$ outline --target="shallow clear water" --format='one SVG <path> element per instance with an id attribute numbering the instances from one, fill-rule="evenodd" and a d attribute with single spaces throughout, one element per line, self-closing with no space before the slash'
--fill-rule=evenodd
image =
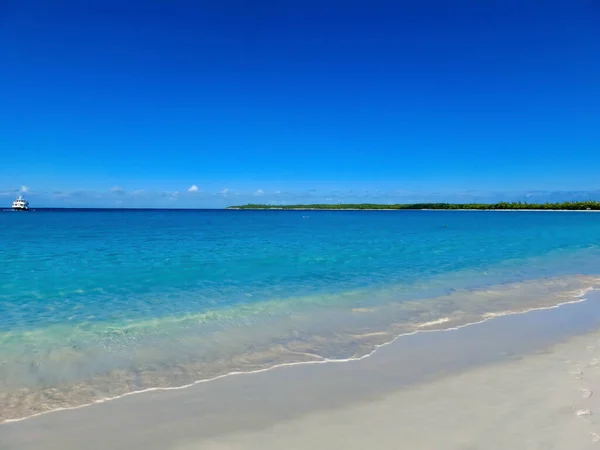
<path id="1" fill-rule="evenodd" d="M 27 213 L 0 212 L 0 400 L 11 407 L 4 408 L 0 420 L 150 387 L 178 385 L 236 370 L 249 370 L 279 363 L 361 355 L 395 334 L 417 328 L 419 323 L 446 318 L 467 321 L 495 311 L 533 307 L 564 300 L 576 290 L 595 284 L 595 278 L 580 278 L 600 272 L 600 214 L 557 212 L 366 211 L 122 211 L 68 212 L 35 211 Z"/>

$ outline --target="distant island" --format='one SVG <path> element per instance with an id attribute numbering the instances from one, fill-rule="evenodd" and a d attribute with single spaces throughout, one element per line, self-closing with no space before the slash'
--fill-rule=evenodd
<path id="1" fill-rule="evenodd" d="M 402 204 L 369 204 L 365 203 L 357 204 L 322 204 L 290 205 L 248 204 L 247 205 L 231 206 L 226 209 L 249 210 L 566 210 L 570 211 L 575 210 L 600 210 L 600 201 L 593 201 L 551 203 L 503 202 L 491 204 L 469 203 L 465 204 L 449 203 L 424 203 Z"/>

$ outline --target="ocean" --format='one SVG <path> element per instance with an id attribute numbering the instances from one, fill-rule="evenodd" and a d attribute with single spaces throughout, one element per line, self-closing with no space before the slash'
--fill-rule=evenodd
<path id="1" fill-rule="evenodd" d="M 600 284 L 600 214 L 581 212 L 467 211 L 381 211 L 65 210 L 58 211 L 0 212 L 0 423 L 62 408 L 76 407 L 153 388 L 177 388 L 233 373 L 257 371 L 283 364 L 314 363 L 361 358 L 402 334 L 460 326 L 494 317 L 583 299 L 586 292 Z"/>

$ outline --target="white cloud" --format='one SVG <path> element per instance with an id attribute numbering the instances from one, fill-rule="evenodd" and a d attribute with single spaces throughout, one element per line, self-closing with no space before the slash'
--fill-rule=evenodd
<path id="1" fill-rule="evenodd" d="M 29 192 L 29 187 L 22 185 L 19 190 L 20 193 L 25 193 Z"/>
<path id="2" fill-rule="evenodd" d="M 255 193 L 255 196 L 262 196 L 264 195 L 264 191 L 262 189 L 258 189 Z"/>
<path id="3" fill-rule="evenodd" d="M 116 186 L 110 189 L 111 194 L 112 193 L 119 194 L 124 194 L 125 192 L 123 188 L 118 186 Z"/>
<path id="4" fill-rule="evenodd" d="M 229 190 L 228 188 L 223 188 L 220 192 L 219 190 L 219 195 L 222 195 L 220 196 L 226 197 L 230 191 Z"/>
<path id="5" fill-rule="evenodd" d="M 175 201 L 179 200 L 180 196 L 179 198 L 180 192 L 178 191 L 164 191 L 159 194 L 159 195 L 164 198 L 170 201 Z"/>
<path id="6" fill-rule="evenodd" d="M 197 185 L 192 185 L 188 190 L 188 192 L 192 193 L 200 191 L 199 190 L 199 189 Z"/>
<path id="7" fill-rule="evenodd" d="M 144 194 L 145 191 L 141 189 L 133 191 L 133 195 L 139 195 Z"/>

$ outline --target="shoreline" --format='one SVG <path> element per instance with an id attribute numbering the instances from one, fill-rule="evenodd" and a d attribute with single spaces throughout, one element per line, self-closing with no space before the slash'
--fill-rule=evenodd
<path id="1" fill-rule="evenodd" d="M 14 345 L 8 340 L 0 353 L 0 359 L 4 360 L 0 404 L 6 405 L 0 412 L 0 422 L 19 420 L 43 414 L 109 402 L 133 394 L 189 388 L 197 384 L 224 378 L 232 374 L 260 372 L 281 366 L 357 360 L 371 354 L 382 345 L 417 331 L 446 329 L 480 322 L 490 315 L 518 314 L 526 310 L 554 307 L 582 296 L 591 289 L 600 288 L 599 275 L 574 274 L 526 279 L 518 281 L 487 284 L 474 288 L 461 288 L 454 277 L 455 289 L 445 292 L 440 291 L 430 296 L 399 300 L 398 293 L 389 286 L 381 291 L 369 291 L 378 298 L 369 308 L 348 308 L 355 297 L 345 295 L 343 303 L 332 303 L 330 308 L 311 309 L 299 307 L 285 310 L 298 312 L 264 321 L 258 315 L 254 326 L 234 326 L 230 328 L 216 328 L 201 335 L 194 335 L 192 331 L 204 329 L 195 316 L 186 316 L 181 326 L 181 318 L 167 318 L 177 325 L 167 335 L 183 330 L 177 339 L 178 353 L 164 353 L 161 348 L 150 360 L 142 353 L 155 351 L 155 347 L 139 345 L 131 366 L 113 364 L 107 369 L 77 378 L 52 378 L 62 365 L 68 374 L 79 375 L 70 368 L 87 368 L 91 363 L 84 352 L 75 352 L 65 343 L 65 335 L 39 330 L 46 343 L 41 347 L 39 335 L 23 347 L 19 347 L 20 337 L 13 337 Z M 27 383 L 30 367 L 12 355 L 30 355 L 48 348 L 50 357 L 38 359 L 42 371 L 34 373 L 43 383 Z M 105 339 L 101 328 L 89 331 L 91 336 L 76 337 L 76 341 Z M 114 357 L 96 345 L 96 359 Z M 147 332 L 133 329 L 130 335 L 143 338 Z M 357 291 L 352 294 L 359 299 L 365 298 L 365 292 Z M 114 334 L 109 334 L 105 341 L 110 344 Z M 158 329 L 165 329 L 162 321 Z M 441 280 L 444 287 L 448 280 Z M 149 330 L 156 330 L 155 323 Z M 36 364 L 36 358 L 28 358 Z"/>
<path id="2" fill-rule="evenodd" d="M 191 388 L 195 386 L 239 375 L 254 375 L 268 372 L 282 368 L 320 364 L 336 364 L 361 361 L 374 355 L 382 348 L 393 344 L 402 338 L 424 333 L 437 333 L 450 332 L 485 323 L 492 320 L 507 316 L 524 315 L 532 312 L 553 310 L 568 305 L 578 304 L 587 301 L 586 295 L 596 292 L 600 295 L 600 291 L 592 287 L 582 288 L 574 297 L 573 300 L 561 302 L 553 305 L 528 308 L 523 310 L 513 310 L 485 313 L 480 320 L 448 327 L 431 328 L 427 327 L 436 327 L 452 321 L 449 317 L 445 317 L 417 325 L 415 330 L 399 334 L 380 344 L 375 344 L 372 350 L 361 356 L 337 359 L 323 358 L 318 360 L 300 361 L 275 364 L 268 367 L 245 371 L 234 371 L 208 378 L 199 379 L 187 384 L 179 386 L 153 387 L 133 391 L 111 397 L 102 398 L 86 404 L 67 407 L 61 407 L 18 418 L 4 420 L 0 422 L 0 429 L 6 425 L 21 422 L 50 414 L 77 410 L 118 400 L 135 395 L 156 392 L 162 392 L 177 391 Z"/>
<path id="3" fill-rule="evenodd" d="M 326 450 L 332 448 L 359 450 L 364 448 L 393 449 L 399 448 L 464 450 L 469 449 L 503 450 L 507 448 L 590 450 L 600 445 L 600 420 L 595 416 L 600 403 L 597 393 L 600 389 L 600 332 L 597 328 L 584 334 L 569 338 L 547 348 L 522 356 L 460 370 L 373 398 L 364 399 L 336 409 L 320 409 L 290 420 L 275 421 L 264 429 L 239 431 L 205 439 L 197 439 L 193 444 L 175 446 L 177 450 L 207 449 L 250 450 L 273 450 L 281 448 Z"/>
<path id="4" fill-rule="evenodd" d="M 3 448 L 24 450 L 98 448 L 159 450 L 216 449 L 268 449 L 287 448 L 296 449 L 363 448 L 375 439 L 381 449 L 396 448 L 399 437 L 408 448 L 548 448 L 523 446 L 523 435 L 512 431 L 524 423 L 523 415 L 533 414 L 538 421 L 547 418 L 560 421 L 540 427 L 528 419 L 526 432 L 545 443 L 547 425 L 551 431 L 568 424 L 569 438 L 592 443 L 585 429 L 594 419 L 595 397 L 589 398 L 600 385 L 600 295 L 593 291 L 587 297 L 559 306 L 491 318 L 442 333 L 419 332 L 381 347 L 372 356 L 342 364 L 303 364 L 292 367 L 286 366 L 243 377 L 224 377 L 213 383 L 202 383 L 185 390 L 181 389 L 129 396 L 92 407 L 46 415 L 1 425 Z M 493 447 L 495 435 L 502 442 L 511 432 L 519 445 Z M 599 369 L 597 382 L 580 381 L 595 371 Z M 465 446 L 464 439 L 483 440 L 476 446 Z M 411 435 L 413 428 L 424 428 L 424 434 Z M 565 388 L 564 383 L 569 380 L 579 384 Z M 590 363 L 577 361 L 582 354 Z M 588 448 L 575 444 L 565 448 Z M 433 445 L 429 439 L 442 440 Z M 534 375 L 545 379 L 534 381 Z"/>

